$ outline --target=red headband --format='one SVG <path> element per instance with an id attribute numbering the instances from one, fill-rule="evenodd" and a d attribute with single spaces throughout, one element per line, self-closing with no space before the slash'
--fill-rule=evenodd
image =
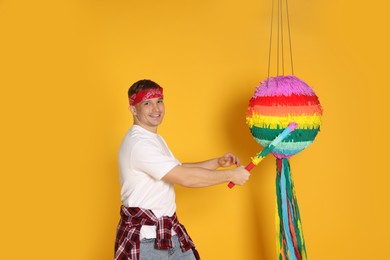
<path id="1" fill-rule="evenodd" d="M 129 104 L 132 106 L 134 106 L 140 102 L 146 100 L 154 98 L 163 98 L 163 89 L 160 87 L 156 88 L 149 88 L 151 89 L 142 90 L 138 92 L 133 94 L 129 99 Z"/>

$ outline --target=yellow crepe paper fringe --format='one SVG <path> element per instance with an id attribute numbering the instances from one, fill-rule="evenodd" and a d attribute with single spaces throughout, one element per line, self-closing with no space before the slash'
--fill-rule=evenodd
<path id="1" fill-rule="evenodd" d="M 290 116 L 279 117 L 258 115 L 256 114 L 251 117 L 246 117 L 246 122 L 249 127 L 255 126 L 260 128 L 281 129 L 287 128 L 290 122 L 296 122 L 298 125 L 297 129 L 318 129 L 321 125 L 321 119 L 320 115 L 310 115 Z"/>

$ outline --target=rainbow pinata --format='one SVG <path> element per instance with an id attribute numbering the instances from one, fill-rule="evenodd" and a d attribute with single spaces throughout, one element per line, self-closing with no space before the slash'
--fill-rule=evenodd
<path id="1" fill-rule="evenodd" d="M 270 144 L 284 129 L 288 129 L 289 123 L 296 123 L 297 127 L 284 139 L 272 148 L 272 152 L 277 159 L 276 165 L 277 171 L 276 180 L 277 224 L 277 247 L 278 259 L 289 260 L 305 260 L 307 257 L 300 214 L 293 181 L 290 169 L 289 158 L 303 150 L 312 143 L 320 130 L 321 123 L 322 109 L 318 98 L 312 89 L 305 82 L 294 76 L 276 76 L 263 81 L 260 86 L 256 89 L 254 96 L 251 98 L 247 114 L 247 122 L 253 136 L 258 143 L 265 148 L 262 153 L 268 149 Z M 261 152 L 257 158 L 252 158 L 252 162 L 256 165 L 261 158 Z"/>
<path id="2" fill-rule="evenodd" d="M 297 129 L 293 132 L 276 147 L 274 149 L 272 153 L 278 158 L 288 158 L 300 152 L 313 143 L 316 136 L 320 129 L 322 112 L 322 108 L 318 99 L 312 88 L 303 81 L 294 76 L 276 76 L 263 81 L 257 88 L 249 103 L 247 114 L 247 123 L 255 140 L 262 146 L 266 147 L 283 129 L 287 127 L 290 122 L 296 122 L 298 125 Z"/>

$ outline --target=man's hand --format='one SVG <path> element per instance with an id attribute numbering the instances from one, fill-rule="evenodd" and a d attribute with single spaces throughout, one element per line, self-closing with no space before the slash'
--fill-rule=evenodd
<path id="1" fill-rule="evenodd" d="M 230 181 L 236 185 L 241 185 L 245 184 L 248 180 L 250 176 L 250 174 L 244 167 L 243 165 L 232 170 L 233 172 L 232 176 Z"/>
<path id="2" fill-rule="evenodd" d="M 235 155 L 231 153 L 228 153 L 223 156 L 219 158 L 218 159 L 218 163 L 219 167 L 228 167 L 233 165 L 240 166 L 240 162 L 239 158 Z"/>

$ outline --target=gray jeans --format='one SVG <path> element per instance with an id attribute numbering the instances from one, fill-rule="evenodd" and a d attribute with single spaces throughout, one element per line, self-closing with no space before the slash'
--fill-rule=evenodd
<path id="1" fill-rule="evenodd" d="M 182 251 L 178 237 L 175 234 L 172 238 L 172 248 L 167 250 L 159 250 L 154 247 L 155 243 L 155 239 L 142 239 L 140 242 L 140 260 L 196 260 L 192 250 L 191 249 L 184 252 Z"/>

